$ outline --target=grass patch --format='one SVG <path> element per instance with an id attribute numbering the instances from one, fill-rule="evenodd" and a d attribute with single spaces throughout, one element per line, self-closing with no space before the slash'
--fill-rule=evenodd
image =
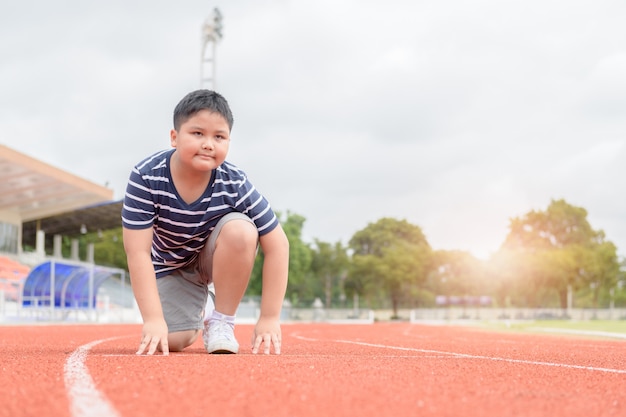
<path id="1" fill-rule="evenodd" d="M 490 322 L 485 325 L 492 330 L 517 332 L 566 334 L 569 330 L 573 335 L 595 337 L 607 337 L 600 334 L 595 334 L 592 332 L 612 333 L 626 335 L 626 320 L 591 320 L 587 321 L 565 320 L 531 320 L 527 321 L 506 321 Z"/>
<path id="2" fill-rule="evenodd" d="M 533 321 L 529 327 L 538 328 L 554 328 L 570 330 L 597 331 L 615 333 L 626 333 L 626 321 L 622 320 L 619 321 L 615 320 L 599 320 L 577 321 L 566 321 L 563 320 L 559 321 Z"/>

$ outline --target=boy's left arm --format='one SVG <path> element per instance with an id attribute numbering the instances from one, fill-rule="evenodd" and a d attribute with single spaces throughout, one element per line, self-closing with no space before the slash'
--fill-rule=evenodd
<path id="1" fill-rule="evenodd" d="M 255 327 L 252 339 L 252 352 L 256 354 L 263 344 L 264 353 L 268 355 L 273 344 L 275 354 L 280 354 L 281 342 L 280 315 L 288 282 L 289 248 L 289 243 L 282 228 L 279 224 L 273 231 L 260 237 L 260 245 L 264 254 L 264 261 L 262 273 L 262 292 L 260 317 Z"/>

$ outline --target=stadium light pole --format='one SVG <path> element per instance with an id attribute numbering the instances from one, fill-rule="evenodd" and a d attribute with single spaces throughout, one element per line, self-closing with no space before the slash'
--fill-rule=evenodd
<path id="1" fill-rule="evenodd" d="M 214 8 L 211 14 L 205 20 L 202 26 L 202 45 L 201 68 L 201 74 L 200 87 L 209 89 L 216 90 L 216 44 L 223 36 L 222 15 L 218 8 Z"/>

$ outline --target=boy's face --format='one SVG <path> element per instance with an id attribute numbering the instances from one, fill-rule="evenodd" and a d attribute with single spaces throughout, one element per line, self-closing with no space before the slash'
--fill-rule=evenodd
<path id="1" fill-rule="evenodd" d="M 171 136 L 171 146 L 175 148 L 180 162 L 189 168 L 200 171 L 209 171 L 215 169 L 224 162 L 229 148 L 230 138 L 230 133 L 228 124 L 224 117 L 217 113 L 210 112 L 207 110 L 201 110 L 186 121 L 182 123 L 178 130 L 172 129 L 170 134 Z"/>

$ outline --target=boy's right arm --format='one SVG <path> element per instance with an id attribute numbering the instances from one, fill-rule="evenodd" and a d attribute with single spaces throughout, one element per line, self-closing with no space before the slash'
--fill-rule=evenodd
<path id="1" fill-rule="evenodd" d="M 140 311 L 143 321 L 142 337 L 137 354 L 142 354 L 144 351 L 151 356 L 160 345 L 163 354 L 167 356 L 169 352 L 168 343 L 168 328 L 164 318 L 158 291 L 155 273 L 151 258 L 151 249 L 153 233 L 152 228 L 137 230 L 123 228 L 123 235 L 124 246 L 126 253 L 132 289 Z"/>

